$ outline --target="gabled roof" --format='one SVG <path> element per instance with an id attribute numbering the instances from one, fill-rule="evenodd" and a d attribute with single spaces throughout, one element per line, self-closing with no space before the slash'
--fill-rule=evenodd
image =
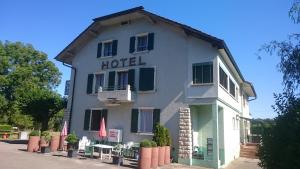
<path id="1" fill-rule="evenodd" d="M 190 35 L 210 43 L 216 48 L 224 50 L 227 56 L 234 67 L 238 75 L 243 82 L 251 86 L 252 91 L 247 95 L 251 96 L 256 97 L 256 93 L 252 84 L 246 81 L 237 65 L 224 40 L 220 39 L 188 26 L 169 19 L 168 19 L 145 10 L 142 6 L 137 7 L 126 10 L 108 15 L 96 18 L 93 19 L 93 23 L 90 25 L 81 33 L 66 47 L 54 58 L 57 60 L 66 63 L 71 64 L 71 59 L 74 55 L 77 50 L 81 48 L 84 44 L 83 41 L 91 39 L 98 35 L 98 30 L 102 27 L 101 23 L 121 17 L 128 15 L 137 14 L 143 15 L 150 18 L 153 22 L 160 21 L 182 29 L 187 35 Z"/>

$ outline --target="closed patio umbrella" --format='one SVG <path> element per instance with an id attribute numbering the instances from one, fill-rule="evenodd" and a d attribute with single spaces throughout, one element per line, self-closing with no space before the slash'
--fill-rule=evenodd
<path id="1" fill-rule="evenodd" d="M 62 151 L 64 148 L 64 142 L 65 138 L 67 135 L 67 123 L 65 120 L 64 125 L 60 134 L 60 145 L 59 147 Z"/>
<path id="2" fill-rule="evenodd" d="M 102 138 L 103 138 L 107 136 L 105 125 L 105 121 L 103 117 L 100 124 L 99 137 Z"/>

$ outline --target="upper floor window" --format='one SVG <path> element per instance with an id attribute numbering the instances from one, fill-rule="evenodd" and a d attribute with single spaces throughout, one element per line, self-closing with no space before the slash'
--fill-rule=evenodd
<path id="1" fill-rule="evenodd" d="M 97 58 L 104 57 L 113 56 L 117 55 L 117 52 L 118 40 L 107 40 L 109 41 L 105 41 L 98 43 L 97 52 Z"/>
<path id="2" fill-rule="evenodd" d="M 142 34 L 130 37 L 130 40 L 129 53 L 139 52 L 144 51 L 148 51 L 153 50 L 154 46 L 154 33 L 145 33 L 143 34 Z"/>
<path id="3" fill-rule="evenodd" d="M 221 86 L 223 86 L 227 91 L 228 89 L 228 76 L 220 66 L 219 68 L 219 82 Z"/>
<path id="4" fill-rule="evenodd" d="M 87 94 L 98 93 L 98 90 L 100 86 L 104 87 L 104 74 L 88 74 L 87 83 Z"/>
<path id="5" fill-rule="evenodd" d="M 201 84 L 212 83 L 213 81 L 213 63 L 211 62 L 207 63 L 199 63 L 193 64 L 193 84 Z"/>
<path id="6" fill-rule="evenodd" d="M 105 42 L 104 45 L 104 49 L 103 54 L 104 58 L 106 56 L 112 56 L 112 43 L 113 45 L 112 41 L 108 41 L 110 42 Z"/>
<path id="7" fill-rule="evenodd" d="M 128 84 L 128 71 L 121 71 L 117 73 L 118 75 L 118 89 L 121 90 L 125 90 Z"/>
<path id="8" fill-rule="evenodd" d="M 148 36 L 146 35 L 141 35 L 143 36 L 138 36 L 137 39 L 137 49 L 138 53 L 139 51 L 143 51 L 147 50 L 148 42 Z"/>
<path id="9" fill-rule="evenodd" d="M 94 90 L 95 92 L 93 93 L 98 93 L 98 90 L 100 86 L 103 87 L 104 85 L 104 74 L 95 74 L 95 81 Z"/>
<path id="10" fill-rule="evenodd" d="M 236 97 L 236 89 L 235 91 L 236 88 L 234 83 L 232 79 L 229 79 L 229 92 L 235 99 Z"/>

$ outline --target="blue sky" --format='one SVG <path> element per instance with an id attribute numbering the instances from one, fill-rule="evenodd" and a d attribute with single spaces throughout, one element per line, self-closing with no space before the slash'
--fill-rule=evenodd
<path id="1" fill-rule="evenodd" d="M 277 70 L 276 65 L 279 61 L 279 57 L 262 54 L 262 60 L 258 60 L 255 54 L 262 44 L 266 43 L 272 40 L 285 40 L 288 34 L 293 33 L 300 30 L 299 26 L 292 23 L 288 17 L 288 12 L 293 0 L 253 0 L 249 1 L 233 0 L 220 1 L 214 0 L 207 1 L 191 0 L 182 1 L 166 0 L 162 1 L 154 0 L 148 1 L 126 0 L 92 0 L 88 1 L 80 0 L 51 0 L 46 1 L 34 0 L 2 0 L 0 6 L 0 40 L 19 41 L 32 44 L 37 49 L 47 53 L 50 60 L 54 62 L 63 74 L 61 84 L 56 90 L 62 94 L 64 89 L 64 83 L 70 76 L 70 70 L 55 60 L 53 58 L 77 36 L 81 32 L 91 23 L 93 18 L 109 14 L 130 8 L 142 5 L 146 10 L 193 27 L 204 32 L 225 40 L 231 51 L 245 78 L 253 83 L 258 95 L 258 99 L 250 103 L 250 107 L 253 117 L 267 118 L 271 118 L 276 116 L 271 107 L 274 102 L 273 93 L 282 91 L 282 76 Z"/>

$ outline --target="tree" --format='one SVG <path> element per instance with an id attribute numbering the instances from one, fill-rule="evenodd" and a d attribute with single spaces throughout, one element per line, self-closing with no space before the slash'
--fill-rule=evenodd
<path id="1" fill-rule="evenodd" d="M 19 42 L 14 43 L 7 41 L 3 43 L 0 40 L 0 121 L 13 124 L 22 127 L 27 127 L 36 126 L 40 123 L 43 123 L 43 128 L 47 127 L 45 124 L 44 120 L 50 118 L 54 111 L 60 111 L 56 109 L 60 107 L 61 97 L 53 91 L 60 83 L 61 74 L 56 66 L 50 61 L 48 59 L 45 53 L 35 50 L 32 45 L 26 44 Z M 22 124 L 26 120 L 28 125 Z M 34 122 L 30 123 L 31 120 L 35 120 Z"/>
<path id="2" fill-rule="evenodd" d="M 296 169 L 300 168 L 300 162 L 298 158 L 300 154 L 300 90 L 299 92 L 300 84 L 300 33 L 294 33 L 289 36 L 288 40 L 284 41 L 273 41 L 265 45 L 260 49 L 265 51 L 272 55 L 272 54 L 276 53 L 276 55 L 280 57 L 280 62 L 278 65 L 279 71 L 283 73 L 283 78 L 284 90 L 282 94 L 274 94 L 275 98 L 275 104 L 273 108 L 278 115 L 274 120 L 275 124 L 268 128 L 264 128 L 261 142 L 258 153 L 261 162 L 258 164 L 265 169 Z M 300 0 L 294 0 L 293 4 L 289 12 L 290 17 L 294 23 L 299 24 L 300 22 Z"/>

